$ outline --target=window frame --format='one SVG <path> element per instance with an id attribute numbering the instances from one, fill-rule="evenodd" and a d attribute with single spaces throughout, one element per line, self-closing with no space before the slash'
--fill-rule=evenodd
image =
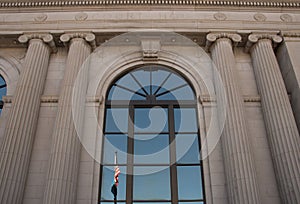
<path id="1" fill-rule="evenodd" d="M 169 154 L 170 159 L 169 164 L 154 163 L 148 164 L 134 164 L 134 157 L 133 159 L 134 151 L 134 124 L 130 121 L 134 121 L 134 112 L 136 108 L 151 108 L 157 106 L 168 109 L 168 131 L 160 134 L 169 134 L 169 145 L 174 139 L 175 141 L 176 134 L 191 134 L 191 132 L 186 133 L 184 132 L 175 132 L 175 121 L 174 112 L 175 108 L 191 108 L 195 110 L 196 115 L 197 131 L 192 134 L 197 134 L 199 151 L 201 147 L 201 141 L 196 97 L 192 100 L 154 100 L 150 97 L 146 97 L 146 100 L 108 100 L 108 95 L 114 84 L 114 82 L 108 90 L 105 102 L 103 126 L 103 141 L 107 135 L 114 134 L 122 134 L 127 135 L 127 159 L 126 164 L 118 164 L 118 166 L 126 166 L 126 189 L 125 200 L 116 200 L 119 202 L 124 202 L 129 204 L 143 202 L 152 202 L 156 203 L 163 202 L 170 203 L 199 202 L 204 204 L 206 203 L 203 166 L 203 161 L 199 159 L 198 163 L 176 163 L 176 151 L 175 147 L 170 147 L 176 145 L 170 145 Z M 133 168 L 136 166 L 169 166 L 170 170 L 170 182 L 171 200 L 133 200 Z M 198 166 L 200 171 L 202 189 L 203 199 L 178 199 L 178 188 L 177 167 L 179 166 Z M 127 132 L 106 132 L 105 128 L 106 126 L 106 122 L 107 110 L 115 108 L 128 108 L 128 126 Z M 112 200 L 101 200 L 102 180 L 102 175 L 104 166 L 116 166 L 113 164 L 104 164 L 101 162 L 100 167 L 100 178 L 98 198 L 98 203 L 115 202 Z M 118 78 L 115 82 L 117 81 L 127 74 L 136 70 L 136 69 L 133 69 Z M 181 76 L 186 82 L 195 94 L 194 90 L 190 84 L 185 78 Z M 173 73 L 177 73 L 168 67 L 163 67 L 167 70 L 169 70 Z M 144 132 L 140 134 L 150 134 L 151 132 Z M 102 143 L 102 150 L 104 150 L 104 141 Z M 104 152 L 101 156 L 101 161 L 103 160 Z M 137 69 L 141 69 L 141 67 L 137 68 Z"/>
<path id="2" fill-rule="evenodd" d="M 0 116 L 4 105 L 3 98 L 2 97 L 6 95 L 7 91 L 7 84 L 3 76 L 1 75 L 0 74 L 0 78 L 3 80 L 4 84 L 0 84 L 0 90 L 3 89 L 5 89 L 5 94 L 4 95 L 0 95 Z"/>

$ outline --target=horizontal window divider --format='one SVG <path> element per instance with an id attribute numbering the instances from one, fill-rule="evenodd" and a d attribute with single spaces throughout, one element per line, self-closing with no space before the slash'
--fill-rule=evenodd
<path id="1" fill-rule="evenodd" d="M 171 200 L 133 200 L 133 202 L 171 202 Z"/>
<path id="2" fill-rule="evenodd" d="M 135 163 L 130 166 L 137 167 L 170 167 L 170 164 L 162 163 L 164 164 L 154 164 L 150 163 L 152 164 L 148 163 L 150 164 Z"/>
<path id="3" fill-rule="evenodd" d="M 202 162 L 200 160 L 199 163 L 185 163 L 187 164 L 183 163 L 176 163 L 176 166 L 202 166 Z"/>
<path id="4" fill-rule="evenodd" d="M 147 100 L 115 100 L 111 101 L 109 99 L 106 103 L 107 108 L 127 108 L 131 105 L 138 107 L 138 106 L 145 107 L 164 106 L 171 105 L 169 104 L 174 105 L 175 108 L 189 108 L 197 104 L 197 101 L 195 100 L 156 100 L 152 102 L 150 102 Z"/>
<path id="5" fill-rule="evenodd" d="M 190 199 L 186 200 L 178 200 L 178 202 L 204 202 L 204 199 L 199 199 L 191 200 L 193 199 Z"/>
<path id="6" fill-rule="evenodd" d="M 196 134 L 198 137 L 197 133 L 198 135 L 198 132 L 175 132 L 175 136 L 177 134 L 188 134 L 186 135 L 191 134 Z"/>
<path id="7" fill-rule="evenodd" d="M 135 135 L 143 135 L 154 134 L 165 135 L 169 135 L 169 132 L 134 132 Z"/>

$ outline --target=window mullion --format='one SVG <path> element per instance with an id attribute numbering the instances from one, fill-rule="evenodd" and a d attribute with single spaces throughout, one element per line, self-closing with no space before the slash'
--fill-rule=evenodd
<path id="1" fill-rule="evenodd" d="M 127 166 L 126 185 L 126 204 L 132 204 L 133 198 L 133 165 L 134 143 L 134 106 L 132 105 L 129 106 L 128 131 L 128 137 L 127 156 Z"/>
<path id="2" fill-rule="evenodd" d="M 174 115 L 174 110 L 173 105 L 169 105 L 168 108 L 168 114 L 169 132 L 169 140 L 170 146 L 169 144 L 170 154 L 170 165 L 171 189 L 171 195 L 172 203 L 177 204 L 178 202 L 178 197 L 177 178 L 176 159 L 176 151 L 175 134 Z"/>

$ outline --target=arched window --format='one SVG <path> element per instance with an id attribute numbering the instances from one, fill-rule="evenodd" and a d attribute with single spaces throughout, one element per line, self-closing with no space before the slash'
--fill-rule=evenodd
<path id="1" fill-rule="evenodd" d="M 199 155 L 200 144 L 199 129 L 197 119 L 196 98 L 193 90 L 187 81 L 177 73 L 166 67 L 158 65 L 147 65 L 135 69 L 124 75 L 113 83 L 106 97 L 102 159 L 100 174 L 100 180 L 99 203 L 114 203 L 111 188 L 113 183 L 115 162 L 113 157 L 116 151 L 118 155 L 118 165 L 121 171 L 118 188 L 117 203 L 138 204 L 178 203 L 187 204 L 205 204 L 202 162 Z"/>
<path id="2" fill-rule="evenodd" d="M 1 114 L 3 107 L 3 96 L 7 95 L 6 94 L 7 89 L 6 88 L 6 83 L 3 77 L 0 75 L 0 114 Z"/>

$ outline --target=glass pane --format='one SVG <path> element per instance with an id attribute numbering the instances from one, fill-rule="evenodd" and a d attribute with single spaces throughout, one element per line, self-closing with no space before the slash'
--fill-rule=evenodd
<path id="1" fill-rule="evenodd" d="M 111 192 L 111 188 L 114 182 L 114 167 L 112 166 L 103 166 L 102 178 L 101 193 L 101 200 L 113 200 L 114 197 L 112 193 Z M 121 172 L 119 175 L 119 184 L 117 190 L 118 190 L 117 199 L 120 200 L 125 200 L 126 196 L 126 167 L 121 166 L 119 167 Z"/>
<path id="2" fill-rule="evenodd" d="M 178 109 L 180 108 L 175 108 L 174 110 L 175 128 L 175 132 L 197 132 L 198 129 L 196 115 L 196 109 L 194 108 L 184 108 Z"/>
<path id="3" fill-rule="evenodd" d="M 114 87 L 111 87 L 108 97 L 108 100 L 129 100 L 127 101 L 134 100 L 144 100 L 147 98 L 134 93 L 136 92 L 132 92 L 116 86 L 112 86 Z"/>
<path id="4" fill-rule="evenodd" d="M 167 132 L 168 130 L 168 113 L 166 108 L 156 107 L 152 107 L 154 108 L 136 108 L 135 111 L 134 121 L 135 125 L 135 132 L 145 132 L 154 133 Z"/>
<path id="5" fill-rule="evenodd" d="M 196 202 L 179 202 L 179 204 L 204 204 L 204 202 L 194 201 Z"/>
<path id="6" fill-rule="evenodd" d="M 167 167 L 134 167 L 133 190 L 133 199 L 136 200 L 170 200 L 171 196 L 170 183 L 170 169 Z"/>
<path id="7" fill-rule="evenodd" d="M 130 74 L 127 74 L 124 76 L 115 83 L 119 85 L 120 85 L 134 91 L 136 91 L 140 89 L 140 86 L 138 84 Z M 141 92 L 139 92 L 143 94 L 145 93 Z"/>
<path id="8" fill-rule="evenodd" d="M 146 93 L 144 92 L 142 93 L 146 94 L 150 94 L 150 89 L 149 85 L 151 84 L 150 81 L 150 72 L 148 71 L 144 71 L 143 69 L 139 69 L 139 70 L 132 72 L 132 74 L 136 79 L 141 86 L 140 88 L 143 87 L 146 91 Z"/>
<path id="9" fill-rule="evenodd" d="M 156 202 L 133 202 L 133 204 L 160 204 L 158 203 L 167 204 L 171 204 L 171 202 L 164 202 L 158 201 Z"/>
<path id="10" fill-rule="evenodd" d="M 175 74 L 172 74 L 164 84 L 162 87 L 167 90 L 170 90 L 181 85 L 186 84 L 188 83 L 185 80 L 179 76 Z M 158 93 L 159 94 L 163 92 L 161 89 Z"/>
<path id="11" fill-rule="evenodd" d="M 164 84 L 161 84 L 166 80 L 170 73 L 165 70 L 157 70 L 152 72 L 152 81 L 153 89 L 153 93 L 155 93 L 160 86 Z"/>
<path id="12" fill-rule="evenodd" d="M 104 150 L 103 163 L 106 164 L 114 164 L 114 158 L 115 152 L 117 152 L 118 158 L 118 164 L 126 164 L 127 160 L 127 135 L 117 134 L 113 134 L 115 135 L 106 135 L 104 139 Z"/>
<path id="13" fill-rule="evenodd" d="M 169 136 L 166 134 L 136 134 L 134 137 L 134 163 L 147 164 L 151 163 L 160 164 L 169 164 Z"/>
<path id="14" fill-rule="evenodd" d="M 128 109 L 124 108 L 116 108 L 110 109 L 112 108 L 107 108 L 106 113 L 106 117 L 105 132 L 115 132 L 126 133 L 128 129 Z"/>
<path id="15" fill-rule="evenodd" d="M 200 166 L 177 166 L 177 170 L 178 188 L 178 196 L 180 200 L 185 199 L 191 200 L 192 199 L 203 199 L 202 181 L 201 174 Z"/>
<path id="16" fill-rule="evenodd" d="M 182 87 L 172 91 L 172 92 L 164 94 L 158 97 L 157 96 L 157 100 L 193 100 L 195 99 L 194 94 L 192 90 L 189 86 L 185 86 L 183 87 Z"/>
<path id="17" fill-rule="evenodd" d="M 200 161 L 199 150 L 198 135 L 196 134 L 179 134 L 177 135 L 176 136 L 176 154 L 177 162 L 186 164 L 189 163 L 189 164 L 194 163 L 199 163 Z"/>

